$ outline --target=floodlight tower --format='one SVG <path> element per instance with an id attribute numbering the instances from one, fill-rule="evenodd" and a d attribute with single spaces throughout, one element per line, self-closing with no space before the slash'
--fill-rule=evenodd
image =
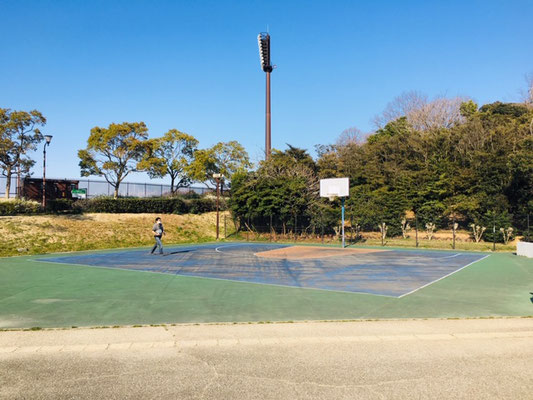
<path id="1" fill-rule="evenodd" d="M 270 34 L 262 32 L 258 36 L 258 42 L 261 65 L 262 70 L 266 73 L 266 105 L 265 128 L 265 155 L 266 159 L 270 159 L 271 149 L 271 108 L 270 93 L 271 89 L 270 80 L 270 75 L 273 69 L 270 58 Z"/>

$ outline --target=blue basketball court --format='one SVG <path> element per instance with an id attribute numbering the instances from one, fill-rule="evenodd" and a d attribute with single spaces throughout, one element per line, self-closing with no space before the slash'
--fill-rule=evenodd
<path id="1" fill-rule="evenodd" d="M 322 290 L 349 292 L 395 297 L 403 297 L 450 275 L 488 256 L 484 254 L 418 250 L 372 250 L 359 252 L 325 247 L 303 257 L 284 256 L 282 250 L 289 254 L 291 250 L 298 248 L 306 250 L 305 246 L 294 246 L 278 244 L 225 243 L 223 244 L 195 245 L 165 248 L 165 255 L 150 255 L 147 250 L 131 250 L 59 256 L 51 258 L 42 258 L 37 261 L 139 271 L 157 273 L 181 275 L 206 279 L 217 279 Z"/>

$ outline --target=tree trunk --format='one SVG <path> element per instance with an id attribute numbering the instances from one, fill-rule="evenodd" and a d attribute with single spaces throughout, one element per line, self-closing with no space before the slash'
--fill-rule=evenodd
<path id="1" fill-rule="evenodd" d="M 173 175 L 171 175 L 171 194 L 174 194 L 175 192 L 174 186 L 175 182 L 175 176 Z"/>
<path id="2" fill-rule="evenodd" d="M 117 199 L 118 197 L 119 189 L 119 185 L 120 185 L 118 182 L 114 188 L 114 199 Z"/>
<path id="3" fill-rule="evenodd" d="M 11 181 L 12 173 L 11 168 L 7 168 L 6 171 L 6 176 L 7 180 L 6 181 L 5 193 L 5 197 L 7 200 L 10 196 Z"/>

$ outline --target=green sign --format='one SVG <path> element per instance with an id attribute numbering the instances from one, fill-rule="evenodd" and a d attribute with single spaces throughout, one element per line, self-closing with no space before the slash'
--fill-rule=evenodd
<path id="1" fill-rule="evenodd" d="M 73 198 L 86 199 L 87 195 L 87 189 L 83 188 L 84 189 L 73 189 L 72 192 L 72 196 Z"/>

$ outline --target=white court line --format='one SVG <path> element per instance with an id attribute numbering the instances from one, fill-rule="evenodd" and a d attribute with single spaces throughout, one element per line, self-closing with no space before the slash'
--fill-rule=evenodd
<path id="1" fill-rule="evenodd" d="M 456 257 L 461 255 L 461 253 L 458 253 L 450 256 L 442 257 L 437 258 L 439 259 L 444 259 Z"/>
<path id="2" fill-rule="evenodd" d="M 469 266 L 486 258 L 490 256 L 491 255 L 486 255 L 486 256 L 472 262 L 446 275 L 426 284 L 414 290 L 399 296 L 398 298 L 402 298 L 424 288 L 450 276 L 464 269 Z"/>
<path id="3" fill-rule="evenodd" d="M 219 249 L 221 249 L 229 247 L 233 247 L 245 245 L 254 245 L 257 243 L 235 243 L 237 244 L 226 245 L 220 246 L 215 248 L 215 251 L 221 253 L 223 253 L 224 252 Z M 266 244 L 260 243 L 261 245 L 265 245 L 269 246 L 269 244 Z M 270 246 L 276 246 L 276 244 L 270 244 Z"/>

